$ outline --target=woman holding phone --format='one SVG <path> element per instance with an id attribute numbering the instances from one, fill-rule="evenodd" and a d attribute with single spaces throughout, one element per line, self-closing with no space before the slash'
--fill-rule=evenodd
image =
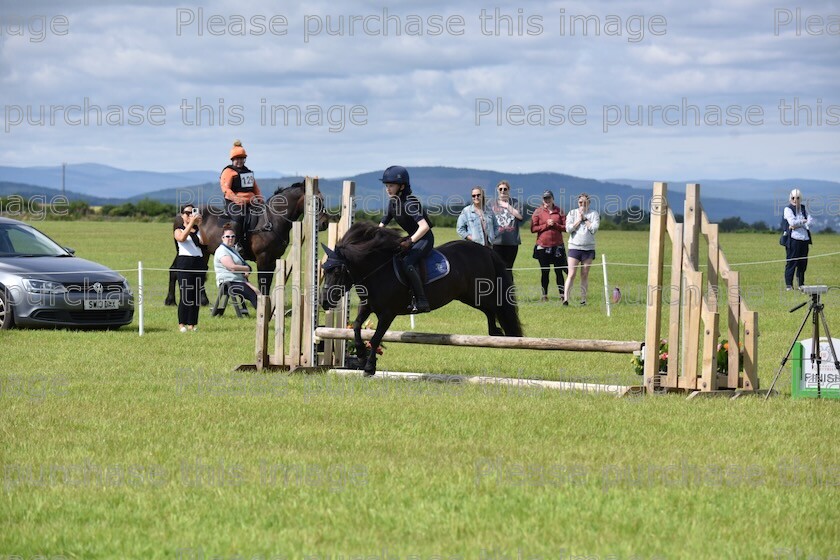
<path id="1" fill-rule="evenodd" d="M 566 280 L 564 301 L 563 305 L 567 305 L 578 267 L 580 267 L 581 305 L 586 305 L 588 286 L 588 279 L 590 267 L 595 257 L 595 234 L 599 228 L 599 213 L 590 209 L 590 196 L 586 193 L 581 193 L 578 197 L 578 208 L 570 211 L 566 221 L 566 229 L 569 234 L 568 269 L 568 275 Z"/>
<path id="2" fill-rule="evenodd" d="M 186 204 L 181 210 L 184 226 L 174 230 L 174 238 L 178 247 L 178 255 L 176 259 L 176 265 L 180 295 L 178 307 L 178 319 L 180 332 L 195 331 L 197 327 L 200 305 L 200 295 L 205 271 L 201 245 L 203 245 L 199 230 L 202 218 L 196 207 L 191 204 Z"/>

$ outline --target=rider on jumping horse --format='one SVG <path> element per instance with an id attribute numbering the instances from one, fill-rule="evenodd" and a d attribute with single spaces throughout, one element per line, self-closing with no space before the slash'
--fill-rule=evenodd
<path id="1" fill-rule="evenodd" d="M 243 249 L 247 246 L 247 218 L 250 213 L 252 202 L 262 202 L 263 198 L 253 172 L 245 166 L 246 152 L 240 141 L 236 139 L 230 152 L 230 157 L 232 164 L 225 167 L 220 176 L 220 184 L 225 200 L 225 211 L 234 224 L 239 243 Z"/>
<path id="2" fill-rule="evenodd" d="M 412 194 L 408 171 L 402 166 L 390 166 L 384 172 L 381 180 L 385 185 L 390 199 L 386 214 L 378 225 L 384 228 L 393 218 L 409 235 L 401 241 L 400 246 L 404 255 L 400 260 L 403 271 L 410 284 L 413 295 L 410 309 L 412 313 L 422 313 L 431 311 L 418 270 L 417 263 L 431 252 L 434 246 L 434 238 L 430 221 L 418 198 Z"/>

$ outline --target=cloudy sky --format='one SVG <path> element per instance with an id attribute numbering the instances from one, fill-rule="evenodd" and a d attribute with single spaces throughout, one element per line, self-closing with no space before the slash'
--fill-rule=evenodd
<path id="1" fill-rule="evenodd" d="M 144 0 L 119 3 L 90 0 L 83 2 L 1 2 L 0 7 L 0 76 L 3 97 L 1 155 L 4 165 L 29 166 L 95 162 L 123 168 L 167 171 L 214 170 L 226 165 L 231 141 L 240 137 L 249 153 L 249 166 L 260 174 L 281 172 L 337 178 L 394 164 L 471 167 L 512 172 L 553 171 L 594 178 L 694 179 L 798 177 L 833 180 L 840 178 L 840 1 L 789 3 L 743 0 L 700 2 L 532 2 L 504 5 L 476 2 L 348 2 L 210 1 L 199 4 Z"/>

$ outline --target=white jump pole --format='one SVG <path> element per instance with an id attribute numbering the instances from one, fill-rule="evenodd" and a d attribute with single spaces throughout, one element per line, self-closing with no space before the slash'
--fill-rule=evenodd
<path id="1" fill-rule="evenodd" d="M 434 333 L 428 333 L 413 331 L 386 331 L 381 341 L 417 344 L 510 349 L 521 349 L 547 351 L 562 350 L 567 351 L 622 353 L 629 354 L 641 349 L 642 341 L 624 341 L 546 338 L 473 335 Z M 353 340 L 355 335 L 354 330 L 349 328 L 316 327 L 314 334 L 317 339 L 336 339 Z M 361 329 L 362 340 L 369 340 L 374 336 L 376 331 L 372 329 Z"/>
<path id="2" fill-rule="evenodd" d="M 138 261 L 138 312 L 139 316 L 138 321 L 138 326 L 139 336 L 143 336 L 144 332 L 143 295 L 143 274 L 142 261 Z"/>
<path id="3" fill-rule="evenodd" d="M 609 288 L 607 272 L 606 259 L 605 254 L 602 253 L 602 264 L 604 280 L 604 290 L 606 306 L 606 313 L 609 318 L 611 315 L 611 304 L 609 294 Z"/>

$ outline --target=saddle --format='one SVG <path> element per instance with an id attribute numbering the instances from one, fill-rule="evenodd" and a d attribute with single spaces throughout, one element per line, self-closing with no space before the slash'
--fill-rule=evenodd
<path id="1" fill-rule="evenodd" d="M 418 271 L 423 284 L 427 285 L 448 275 L 450 271 L 450 264 L 447 258 L 442 253 L 433 248 L 429 255 L 428 255 L 418 263 Z M 395 256 L 392 262 L 393 268 L 399 282 L 405 286 L 409 285 L 403 273 L 399 258 Z"/>
<path id="2" fill-rule="evenodd" d="M 256 213 L 250 210 L 243 220 L 242 225 L 245 234 L 261 231 L 269 231 L 272 229 L 270 220 L 265 220 L 265 223 L 261 225 L 261 221 L 263 217 L 264 213 Z"/>
<path id="3" fill-rule="evenodd" d="M 251 209 L 245 216 L 241 218 L 241 239 L 237 240 L 242 249 L 241 254 L 247 260 L 254 260 L 255 256 L 250 249 L 249 237 L 253 233 L 263 231 L 270 231 L 273 229 L 271 221 L 266 218 L 264 220 L 265 212 L 255 212 Z M 227 212 L 222 216 L 222 220 L 236 221 Z M 261 221 L 265 222 L 261 226 Z"/>

